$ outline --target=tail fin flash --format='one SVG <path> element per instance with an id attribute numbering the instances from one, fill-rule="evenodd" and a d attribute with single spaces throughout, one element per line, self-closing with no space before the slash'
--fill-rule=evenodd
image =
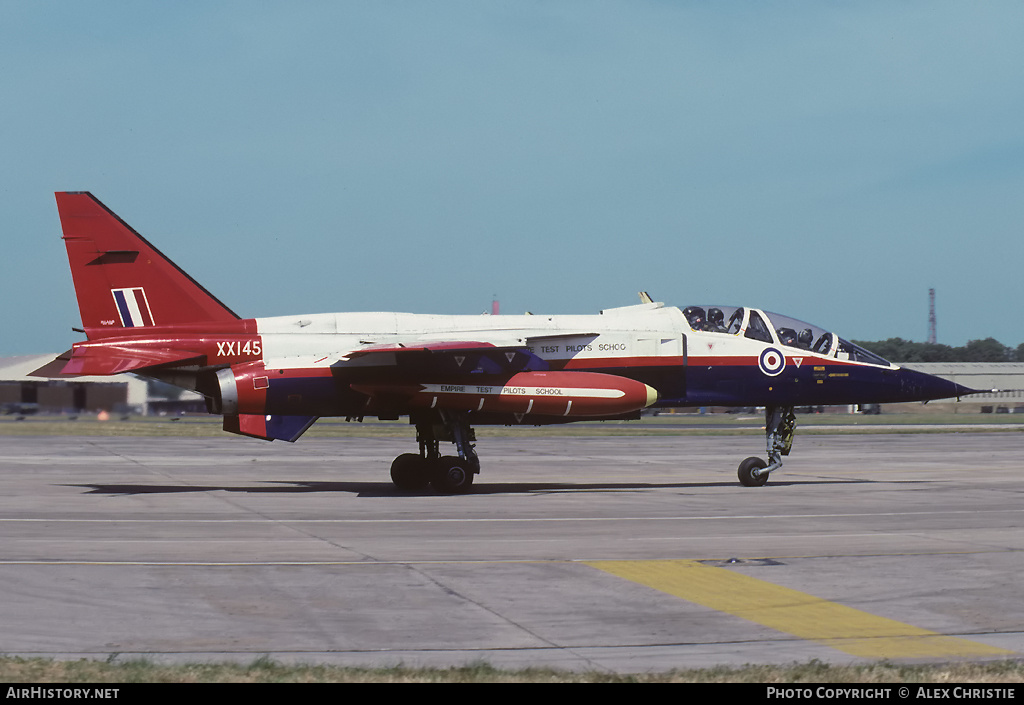
<path id="1" fill-rule="evenodd" d="M 125 328 L 232 321 L 240 318 L 88 192 L 59 192 L 55 194 L 83 325 L 90 338 L 122 332 Z"/>

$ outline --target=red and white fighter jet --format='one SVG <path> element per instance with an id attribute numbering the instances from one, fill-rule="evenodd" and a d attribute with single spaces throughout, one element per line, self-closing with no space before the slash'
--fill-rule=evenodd
<path id="1" fill-rule="evenodd" d="M 416 428 L 419 452 L 399 455 L 392 464 L 391 479 L 403 491 L 432 487 L 443 493 L 467 492 L 481 466 L 474 448 L 474 424 L 543 425 L 583 420 L 634 419 L 647 407 L 765 406 L 768 459 L 746 458 L 737 471 L 742 485 L 762 486 L 792 447 L 796 406 L 892 402 L 958 397 L 974 391 L 943 379 L 898 367 L 816 326 L 753 308 L 722 306 L 667 307 L 642 293 L 641 304 L 604 310 L 596 315 L 431 315 L 400 313 L 331 313 L 263 318 L 240 318 L 88 192 L 58 192 L 56 198 L 86 339 L 35 373 L 46 378 L 133 373 L 203 393 L 210 412 L 223 415 L 224 430 L 261 439 L 294 441 L 321 416 L 393 419 L 406 416 Z M 443 456 L 439 448 L 442 441 L 454 442 L 458 455 Z"/>

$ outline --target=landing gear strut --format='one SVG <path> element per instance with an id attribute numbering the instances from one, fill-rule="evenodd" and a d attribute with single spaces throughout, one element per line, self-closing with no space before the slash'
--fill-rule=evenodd
<path id="1" fill-rule="evenodd" d="M 392 462 L 391 476 L 395 486 L 404 491 L 421 491 L 429 484 L 438 492 L 444 494 L 456 494 L 468 492 L 472 485 L 475 474 L 479 473 L 480 463 L 474 447 L 475 433 L 463 415 L 442 410 L 437 417 L 415 420 L 420 454 L 408 453 L 400 455 Z M 453 442 L 456 446 L 459 456 L 441 456 L 439 445 L 441 440 Z"/>
<path id="2" fill-rule="evenodd" d="M 762 486 L 767 482 L 769 474 L 783 465 L 782 456 L 789 456 L 797 423 L 793 406 L 774 406 L 766 408 L 766 435 L 768 462 L 758 457 L 748 457 L 738 467 L 738 478 L 742 485 L 750 487 Z"/>

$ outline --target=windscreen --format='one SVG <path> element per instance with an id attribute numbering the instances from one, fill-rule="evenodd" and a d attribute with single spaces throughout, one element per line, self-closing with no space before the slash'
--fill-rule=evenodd
<path id="1" fill-rule="evenodd" d="M 881 357 L 845 340 L 818 326 L 783 315 L 769 312 L 762 312 L 767 319 L 767 325 L 757 311 L 731 306 L 711 305 L 687 306 L 683 313 L 692 330 L 697 331 L 736 335 L 745 330 L 746 337 L 769 343 L 774 342 L 766 326 L 770 327 L 779 342 L 784 346 L 805 350 L 838 359 L 889 367 L 890 363 Z"/>
<path id="2" fill-rule="evenodd" d="M 837 359 L 848 359 L 853 361 L 886 366 L 890 366 L 889 362 L 881 357 L 863 348 L 843 339 L 839 339 Z"/>
<path id="3" fill-rule="evenodd" d="M 823 354 L 827 354 L 832 348 L 832 334 L 820 327 L 782 315 L 769 312 L 765 312 L 782 345 L 798 348 Z"/>

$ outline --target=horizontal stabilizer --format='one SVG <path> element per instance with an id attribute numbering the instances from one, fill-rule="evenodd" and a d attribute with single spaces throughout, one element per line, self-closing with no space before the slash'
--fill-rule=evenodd
<path id="1" fill-rule="evenodd" d="M 30 376 L 55 378 L 119 374 L 153 366 L 173 364 L 184 364 L 192 361 L 201 362 L 204 356 L 198 355 L 194 352 L 169 349 L 135 347 L 128 345 L 108 345 L 93 347 L 78 347 L 59 356 L 55 360 L 32 372 Z"/>
<path id="2" fill-rule="evenodd" d="M 45 378 L 56 378 L 62 376 L 62 372 L 64 368 L 71 359 L 72 350 L 67 350 L 51 361 L 29 373 L 27 376 Z"/>

